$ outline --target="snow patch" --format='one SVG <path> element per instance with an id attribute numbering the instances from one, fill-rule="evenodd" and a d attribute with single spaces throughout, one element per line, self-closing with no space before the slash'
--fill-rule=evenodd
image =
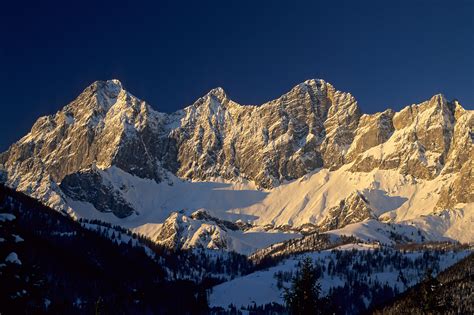
<path id="1" fill-rule="evenodd" d="M 15 252 L 11 252 L 5 259 L 5 262 L 19 265 L 23 265 L 22 264 L 20 260 Z"/>

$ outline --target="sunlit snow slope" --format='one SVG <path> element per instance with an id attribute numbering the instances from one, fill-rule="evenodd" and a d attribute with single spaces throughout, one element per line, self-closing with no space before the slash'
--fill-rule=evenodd
<path id="1" fill-rule="evenodd" d="M 373 114 L 363 114 L 353 96 L 337 90 L 324 80 L 308 80 L 296 86 L 279 98 L 258 106 L 241 105 L 231 100 L 221 88 L 214 89 L 191 105 L 172 114 L 160 113 L 124 89 L 118 80 L 96 81 L 73 101 L 54 115 L 39 118 L 28 134 L 0 155 L 0 181 L 39 200 L 48 205 L 78 218 L 98 219 L 123 226 L 148 236 L 156 242 L 172 247 L 199 247 L 227 249 L 248 253 L 270 244 L 316 231 L 323 232 L 371 225 L 356 224 L 370 221 L 393 222 L 422 228 L 430 239 L 450 238 L 465 242 L 474 242 L 472 226 L 474 217 L 473 142 L 474 114 L 455 101 L 448 101 L 443 95 L 436 95 L 424 102 L 408 106 L 398 112 L 391 110 Z"/>

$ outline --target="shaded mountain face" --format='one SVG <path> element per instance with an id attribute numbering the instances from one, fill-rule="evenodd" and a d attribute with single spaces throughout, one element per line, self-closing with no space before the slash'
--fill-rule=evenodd
<path id="1" fill-rule="evenodd" d="M 39 118 L 31 131 L 0 156 L 0 179 L 9 186 L 26 193 L 55 208 L 71 211 L 71 200 L 91 204 L 96 210 L 123 218 L 143 215 L 140 208 L 146 201 L 131 202 L 127 196 L 137 189 L 131 181 L 104 173 L 114 167 L 139 179 L 152 180 L 155 184 L 174 185 L 181 179 L 193 182 L 223 180 L 237 185 L 244 182 L 253 183 L 247 187 L 276 191 L 290 180 L 306 178 L 321 169 L 339 173 L 348 180 L 375 172 L 394 171 L 407 183 L 424 185 L 436 179 L 445 184 L 430 191 L 438 210 L 459 208 L 459 204 L 473 203 L 473 111 L 466 110 L 456 101 L 449 102 L 440 94 L 420 104 L 410 105 L 398 112 L 390 110 L 373 114 L 362 114 L 353 96 L 336 90 L 332 85 L 322 80 L 309 80 L 296 86 L 280 98 L 258 106 L 243 106 L 231 100 L 221 88 L 214 89 L 190 106 L 171 114 L 160 113 L 124 89 L 118 80 L 96 81 L 57 114 Z M 257 212 L 259 199 L 249 218 L 259 218 L 258 224 L 291 225 L 312 224 L 323 229 L 341 228 L 355 222 L 377 218 L 380 213 L 396 209 L 390 204 L 376 210 L 358 189 L 352 188 L 336 197 L 318 191 L 306 192 L 300 206 L 291 208 L 281 200 L 274 204 L 268 215 Z M 400 191 L 400 184 L 385 184 L 374 176 L 370 189 L 392 185 L 380 193 L 383 198 L 390 199 L 389 193 Z M 161 200 L 149 203 L 159 212 L 168 197 L 160 195 Z M 324 200 L 317 203 L 321 213 L 308 208 L 316 197 L 321 195 Z M 215 225 L 206 230 L 206 235 L 222 234 Z M 385 215 L 384 220 L 407 216 L 398 212 Z M 151 192 L 144 199 L 159 193 Z M 407 214 L 413 216 L 413 211 L 409 208 Z M 170 213 L 157 223 L 163 223 Z M 177 206 L 173 211 L 184 210 Z M 410 197 L 396 197 L 405 200 Z"/>
<path id="2" fill-rule="evenodd" d="M 89 169 L 66 175 L 63 179 L 60 185 L 60 189 L 68 196 L 75 200 L 90 202 L 97 210 L 104 212 L 111 212 L 119 218 L 124 218 L 134 213 L 134 209 L 121 195 L 114 187 L 112 183 L 108 182 L 102 177 L 100 172 L 96 169 Z"/>

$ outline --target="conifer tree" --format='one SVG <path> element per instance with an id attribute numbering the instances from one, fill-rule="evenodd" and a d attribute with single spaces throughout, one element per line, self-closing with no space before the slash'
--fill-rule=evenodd
<path id="1" fill-rule="evenodd" d="M 303 261 L 298 271 L 292 280 L 291 288 L 285 288 L 284 297 L 285 302 L 291 314 L 299 315 L 302 314 L 320 314 L 321 308 L 319 297 L 321 290 L 316 269 L 310 257 L 306 257 Z"/>

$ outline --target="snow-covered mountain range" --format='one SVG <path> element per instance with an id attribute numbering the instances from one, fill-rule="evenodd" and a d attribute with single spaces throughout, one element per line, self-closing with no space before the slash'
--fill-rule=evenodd
<path id="1" fill-rule="evenodd" d="M 429 239 L 451 239 L 467 242 L 474 242 L 472 226 L 474 219 L 473 141 L 474 112 L 463 108 L 457 101 L 449 101 L 440 94 L 422 103 L 408 106 L 398 112 L 390 110 L 374 114 L 362 114 L 353 95 L 338 91 L 324 80 L 307 80 L 277 99 L 258 106 L 241 105 L 231 100 L 221 88 L 214 89 L 190 106 L 171 114 L 157 112 L 149 105 L 126 91 L 118 80 L 96 81 L 84 90 L 77 98 L 54 115 L 39 118 L 29 133 L 0 155 L 0 181 L 76 218 L 99 219 L 131 229 L 167 246 L 221 248 L 249 254 L 258 249 L 316 231 L 378 236 L 385 227 L 389 231 L 388 222 L 397 223 L 398 231 L 409 238 L 415 228 Z"/>

